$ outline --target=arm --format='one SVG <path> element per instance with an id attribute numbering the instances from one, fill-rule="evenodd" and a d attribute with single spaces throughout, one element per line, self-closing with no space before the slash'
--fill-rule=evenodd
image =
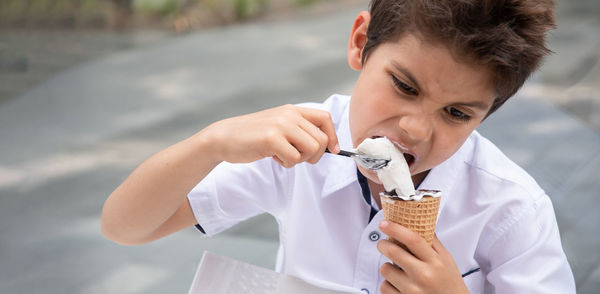
<path id="1" fill-rule="evenodd" d="M 129 177 L 111 194 L 105 203 L 102 215 L 102 231 L 107 238 L 122 244 L 141 244 L 157 239 L 195 224 L 196 222 L 186 197 L 187 193 L 217 165 L 221 162 L 244 163 L 271 156 L 284 167 L 291 167 L 300 162 L 317 163 L 327 147 L 335 153 L 339 149 L 335 131 L 328 112 L 288 105 L 255 113 L 223 120 L 212 124 L 196 134 L 152 156 L 135 169 Z"/>
<path id="2" fill-rule="evenodd" d="M 560 236 L 552 205 L 546 194 L 539 196 L 534 206 L 514 218 L 515 222 L 504 230 L 491 245 L 487 252 L 490 262 L 490 269 L 487 275 L 487 279 L 494 287 L 497 293 L 577 293 L 573 274 L 562 247 Z"/>

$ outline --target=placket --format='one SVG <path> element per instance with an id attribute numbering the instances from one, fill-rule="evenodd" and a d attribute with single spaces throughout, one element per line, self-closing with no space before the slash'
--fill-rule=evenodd
<path id="1" fill-rule="evenodd" d="M 379 293 L 379 286 L 383 280 L 380 274 L 380 267 L 386 262 L 390 261 L 377 250 L 377 242 L 383 238 L 387 238 L 388 237 L 379 230 L 378 225 L 383 219 L 383 211 L 379 211 L 368 224 L 362 233 L 357 254 L 357 260 L 354 277 L 354 288 L 361 289 L 364 293 L 373 294 Z"/>

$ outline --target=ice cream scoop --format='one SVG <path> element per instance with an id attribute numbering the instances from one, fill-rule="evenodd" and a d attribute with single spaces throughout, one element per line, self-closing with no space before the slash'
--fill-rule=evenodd
<path id="1" fill-rule="evenodd" d="M 366 155 L 370 157 L 387 159 L 391 160 L 386 166 L 380 169 L 376 170 L 378 177 L 382 183 L 386 191 L 390 192 L 394 191 L 397 196 L 405 200 L 418 200 L 413 197 L 420 197 L 416 195 L 409 168 L 402 152 L 388 139 L 384 137 L 373 139 L 367 137 L 356 149 L 357 153 Z"/>

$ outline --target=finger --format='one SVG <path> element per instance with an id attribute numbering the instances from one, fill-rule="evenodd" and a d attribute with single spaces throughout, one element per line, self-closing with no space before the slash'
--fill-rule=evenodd
<path id="1" fill-rule="evenodd" d="M 271 157 L 276 161 L 276 162 L 282 166 L 284 166 L 283 160 L 282 162 L 278 157 L 274 155 L 274 156 Z"/>
<path id="2" fill-rule="evenodd" d="M 461 274 L 450 252 L 443 246 L 442 242 L 438 239 L 437 234 L 434 234 L 434 237 L 432 243 L 433 248 L 437 253 L 444 264 L 446 265 L 446 269 L 454 272 L 456 276 L 462 275 Z"/>
<path id="3" fill-rule="evenodd" d="M 383 233 L 405 245 L 412 254 L 419 259 L 423 261 L 427 261 L 431 260 L 435 258 L 435 251 L 433 251 L 431 246 L 420 236 L 416 233 L 405 227 L 396 223 L 384 220 L 380 224 L 380 228 Z"/>
<path id="4" fill-rule="evenodd" d="M 301 156 L 300 161 L 307 161 L 320 151 L 321 147 L 317 139 L 312 136 L 302 128 L 300 126 L 296 126 L 294 131 L 290 132 L 286 135 L 290 143 L 300 152 Z"/>
<path id="5" fill-rule="evenodd" d="M 277 140 L 271 143 L 273 149 L 274 154 L 271 155 L 277 159 L 275 160 L 284 167 L 288 168 L 292 167 L 296 164 L 301 161 L 301 155 L 299 151 L 289 142 L 284 138 L 280 138 L 280 140 Z"/>
<path id="6" fill-rule="evenodd" d="M 334 153 L 338 153 L 340 149 L 338 139 L 335 131 L 335 127 L 332 120 L 329 112 L 321 110 L 308 108 L 299 107 L 299 110 L 302 116 L 323 131 L 327 135 L 328 139 L 328 147 L 330 151 Z"/>
<path id="7" fill-rule="evenodd" d="M 383 294 L 395 294 L 402 293 L 392 285 L 389 281 L 385 280 L 380 287 L 380 292 Z"/>
<path id="8" fill-rule="evenodd" d="M 377 243 L 377 248 L 382 254 L 390 259 L 393 263 L 399 267 L 398 269 L 402 268 L 404 270 L 411 272 L 419 266 L 422 262 L 420 261 L 408 251 L 397 244 L 389 240 L 382 240 Z"/>
<path id="9" fill-rule="evenodd" d="M 299 126 L 317 141 L 319 145 L 318 151 L 316 152 L 306 160 L 310 163 L 314 164 L 318 162 L 324 153 L 325 149 L 328 143 L 328 136 L 321 130 L 313 124 L 307 120 L 303 119 L 299 122 Z"/>

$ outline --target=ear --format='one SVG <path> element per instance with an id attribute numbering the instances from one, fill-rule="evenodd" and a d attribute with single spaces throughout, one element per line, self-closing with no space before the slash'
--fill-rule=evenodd
<path id="1" fill-rule="evenodd" d="M 368 11 L 364 11 L 359 13 L 354 22 L 350 36 L 349 40 L 347 57 L 349 65 L 352 69 L 356 70 L 360 70 L 363 68 L 362 59 L 362 52 L 367 41 L 367 30 L 368 26 L 371 17 Z"/>

